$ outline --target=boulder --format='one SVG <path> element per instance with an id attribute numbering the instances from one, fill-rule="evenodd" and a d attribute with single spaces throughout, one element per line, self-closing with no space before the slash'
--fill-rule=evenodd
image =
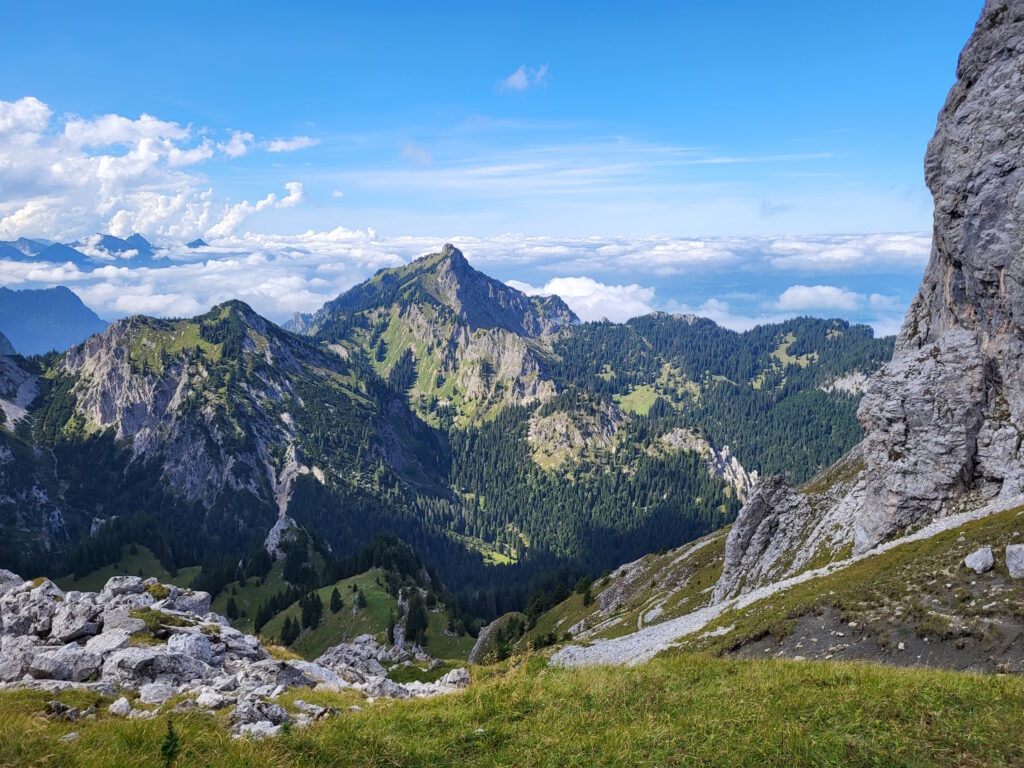
<path id="1" fill-rule="evenodd" d="M 132 710 L 132 708 L 127 698 L 123 697 L 119 698 L 109 706 L 108 710 L 110 714 L 119 717 L 128 717 Z"/>
<path id="2" fill-rule="evenodd" d="M 462 688 L 468 686 L 471 681 L 470 673 L 464 668 L 460 667 L 452 670 L 439 679 L 439 683 L 445 686 L 455 688 Z"/>
<path id="3" fill-rule="evenodd" d="M 153 648 L 145 647 L 130 647 L 111 653 L 103 663 L 102 674 L 103 678 L 117 685 L 136 686 L 150 681 L 158 654 Z"/>
<path id="4" fill-rule="evenodd" d="M 338 690 L 351 687 L 349 682 L 332 670 L 313 662 L 297 660 L 289 660 L 288 664 L 307 678 L 313 680 L 317 686 Z"/>
<path id="5" fill-rule="evenodd" d="M 130 635 L 145 631 L 149 628 L 143 620 L 131 616 L 127 610 L 105 610 L 102 615 L 103 627 L 104 633 L 114 630 L 122 630 L 126 632 Z"/>
<path id="6" fill-rule="evenodd" d="M 170 684 L 163 682 L 155 682 L 142 685 L 139 688 L 139 701 L 145 704 L 163 704 L 175 694 L 174 688 Z"/>
<path id="7" fill-rule="evenodd" d="M 18 636 L 8 635 L 3 637 L 0 643 L 0 681 L 9 682 L 21 679 L 28 671 L 33 658 L 38 651 L 42 650 L 31 636 Z"/>
<path id="8" fill-rule="evenodd" d="M 52 619 L 50 637 L 64 643 L 84 637 L 89 637 L 98 633 L 100 628 L 100 608 L 91 595 L 73 591 L 66 594 L 64 601 L 57 608 Z"/>
<path id="9" fill-rule="evenodd" d="M 99 654 L 87 650 L 72 643 L 60 649 L 36 653 L 32 659 L 28 671 L 31 677 L 80 682 L 87 680 L 100 672 L 102 665 L 102 659 Z"/>
<path id="10" fill-rule="evenodd" d="M 208 636 L 198 633 L 181 633 L 170 636 L 167 646 L 169 652 L 184 654 L 209 664 L 211 657 L 211 646 Z"/>
<path id="11" fill-rule="evenodd" d="M 367 695 L 377 698 L 382 697 L 400 699 L 406 699 L 411 697 L 410 691 L 401 685 L 385 677 L 371 677 L 365 683 L 355 686 Z"/>
<path id="12" fill-rule="evenodd" d="M 968 568 L 979 574 L 990 571 L 994 565 L 994 558 L 990 546 L 986 546 L 978 549 L 964 558 L 964 565 Z"/>
<path id="13" fill-rule="evenodd" d="M 1011 578 L 1024 578 L 1024 544 L 1016 544 L 1006 546 L 1005 558 L 1007 569 Z"/>
<path id="14" fill-rule="evenodd" d="M 24 583 L 24 579 L 18 575 L 6 569 L 0 569 L 0 597 L 8 592 L 20 586 Z"/>
<path id="15" fill-rule="evenodd" d="M 228 697 L 223 695 L 212 689 L 204 689 L 195 700 L 197 706 L 204 709 L 220 709 L 228 705 L 232 700 Z"/>
<path id="16" fill-rule="evenodd" d="M 106 656 L 111 653 L 118 650 L 129 647 L 131 635 L 124 629 L 114 629 L 109 631 L 105 631 L 89 639 L 86 643 L 85 648 L 102 656 Z"/>
<path id="17" fill-rule="evenodd" d="M 140 594 L 144 592 L 143 580 L 139 577 L 135 576 L 123 575 L 125 576 L 115 576 L 109 579 L 103 588 L 99 595 L 98 601 L 102 603 L 109 603 L 113 598 L 126 595 Z"/>
<path id="18" fill-rule="evenodd" d="M 208 592 L 187 590 L 178 592 L 162 601 L 163 608 L 201 616 L 210 611 L 211 596 Z"/>
<path id="19" fill-rule="evenodd" d="M 249 736 L 257 740 L 277 736 L 281 729 L 280 725 L 275 725 L 269 721 L 260 721 L 253 723 L 243 723 L 237 726 L 235 734 L 238 737 Z"/>

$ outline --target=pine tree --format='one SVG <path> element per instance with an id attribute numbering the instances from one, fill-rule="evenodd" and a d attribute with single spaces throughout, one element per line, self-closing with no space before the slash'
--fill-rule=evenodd
<path id="1" fill-rule="evenodd" d="M 339 590 L 335 587 L 331 593 L 330 602 L 330 609 L 332 613 L 337 613 L 343 609 L 343 602 Z"/>
<path id="2" fill-rule="evenodd" d="M 226 616 L 230 619 L 237 619 L 239 615 L 238 607 L 235 601 L 234 597 L 229 597 L 225 610 Z"/>

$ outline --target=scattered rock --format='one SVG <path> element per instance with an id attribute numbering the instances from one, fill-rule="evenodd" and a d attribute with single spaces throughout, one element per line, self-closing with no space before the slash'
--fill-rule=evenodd
<path id="1" fill-rule="evenodd" d="M 123 696 L 119 698 L 109 706 L 108 710 L 110 714 L 119 717 L 128 717 L 132 710 L 129 700 Z"/>
<path id="2" fill-rule="evenodd" d="M 991 546 L 986 546 L 978 549 L 965 557 L 964 561 L 964 565 L 979 574 L 990 571 L 994 565 L 994 559 Z"/>
<path id="3" fill-rule="evenodd" d="M 143 685 L 139 688 L 139 702 L 146 704 L 163 704 L 174 695 L 174 690 L 172 686 L 163 682 L 156 682 Z"/>
<path id="4" fill-rule="evenodd" d="M 233 701 L 231 699 L 211 689 L 206 689 L 195 699 L 196 705 L 201 708 L 214 710 L 223 708 Z"/>
<path id="5" fill-rule="evenodd" d="M 47 708 L 43 715 L 49 719 L 73 722 L 78 721 L 80 714 L 80 710 L 76 708 L 55 700 L 50 700 L 47 705 Z"/>
<path id="6" fill-rule="evenodd" d="M 280 725 L 276 725 L 269 721 L 260 721 L 253 723 L 243 723 L 238 726 L 235 732 L 235 737 L 240 738 L 245 736 L 249 736 L 257 740 L 277 736 L 281 729 Z"/>
<path id="7" fill-rule="evenodd" d="M 1006 546 L 1005 554 L 1005 558 L 1007 569 L 1011 578 L 1024 578 L 1024 545 L 1018 544 Z"/>

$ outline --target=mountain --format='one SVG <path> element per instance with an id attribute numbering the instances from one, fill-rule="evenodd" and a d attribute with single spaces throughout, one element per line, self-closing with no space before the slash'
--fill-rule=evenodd
<path id="1" fill-rule="evenodd" d="M 19 260 L 26 256 L 32 257 L 36 256 L 44 250 L 50 243 L 47 241 L 33 240 L 22 237 L 15 241 L 0 241 L 0 253 L 2 258 L 12 258 Z"/>
<path id="2" fill-rule="evenodd" d="M 106 328 L 107 324 L 83 303 L 79 297 L 66 287 L 60 286 L 54 288 L 17 290 L 0 287 L 0 329 L 20 353 L 27 355 L 44 353 L 53 350 L 63 351 Z"/>
<path id="3" fill-rule="evenodd" d="M 559 297 L 531 297 L 473 269 L 459 250 L 448 243 L 440 252 L 422 257 L 402 267 L 381 270 L 369 280 L 344 293 L 312 315 L 295 317 L 289 326 L 322 342 L 365 349 L 378 372 L 406 391 L 416 412 L 433 425 L 455 420 L 465 423 L 511 404 L 522 404 L 549 399 L 556 390 L 542 371 L 550 351 L 549 338 L 559 329 L 580 322 Z"/>
<path id="4" fill-rule="evenodd" d="M 7 337 L 0 333 L 0 356 L 11 356 L 17 354 L 15 348 L 7 338 Z"/>
<path id="5" fill-rule="evenodd" d="M 400 268 L 382 271 L 310 316 L 302 336 L 284 330 L 235 301 L 188 320 L 127 317 L 56 358 L 23 362 L 5 389 L 8 494 L 0 497 L 0 560 L 31 570 L 42 557 L 80 575 L 121 560 L 125 546 L 144 543 L 167 569 L 203 565 L 198 580 L 214 593 L 237 580 L 282 525 L 303 527 L 320 546 L 318 575 L 384 530 L 400 536 L 457 591 L 473 616 L 492 616 L 525 603 L 531 580 L 553 573 L 596 573 L 656 548 L 681 544 L 731 522 L 750 493 L 755 476 L 783 470 L 802 481 L 846 451 L 862 437 L 855 416 L 860 391 L 835 383 L 867 377 L 891 354 L 892 342 L 846 322 L 803 318 L 738 334 L 692 316 L 652 315 L 623 324 L 581 323 L 559 299 L 527 296 L 476 271 L 451 246 Z"/>
<path id="6" fill-rule="evenodd" d="M 857 411 L 864 437 L 835 464 L 796 487 L 776 475 L 757 484 L 727 534 L 719 532 L 657 560 L 638 561 L 619 568 L 596 596 L 600 609 L 564 605 L 560 610 L 572 636 L 592 644 L 563 648 L 552 660 L 566 665 L 643 661 L 669 646 L 747 655 L 874 659 L 900 664 L 931 664 L 988 671 L 1024 672 L 1020 643 L 1024 630 L 1018 607 L 1024 599 L 1024 547 L 1020 540 L 1024 510 L 1024 459 L 1020 452 L 1024 407 L 1021 299 L 1024 265 L 1017 256 L 1024 217 L 1016 204 L 1024 174 L 1013 162 L 1024 140 L 1014 128 L 1024 117 L 1024 107 L 1014 87 L 1024 63 L 1024 4 L 990 0 L 958 64 L 957 80 L 944 105 L 925 159 L 926 181 L 935 199 L 933 249 L 919 290 L 907 314 L 891 359 L 870 380 Z M 638 631 L 623 635 L 617 628 L 636 619 Z M 537 626 L 552 627 L 538 612 Z M 542 608 L 559 601 L 537 599 Z"/>
<path id="7" fill-rule="evenodd" d="M 89 254 L 90 258 L 101 261 L 131 260 L 133 265 L 146 264 L 152 263 L 158 251 L 141 235 L 136 233 L 124 239 L 107 234 L 97 234 L 72 243 L 70 247 Z"/>
<path id="8" fill-rule="evenodd" d="M 167 545 L 193 558 L 243 551 L 250 540 L 262 540 L 299 486 L 322 503 L 333 493 L 341 494 L 335 504 L 376 508 L 352 519 L 335 520 L 331 533 L 367 537 L 401 515 L 402 500 L 371 502 L 373 491 L 396 481 L 406 487 L 433 487 L 444 474 L 435 464 L 445 449 L 432 432 L 415 420 L 397 397 L 373 376 L 365 376 L 340 358 L 276 327 L 239 302 L 229 302 L 191 320 L 166 321 L 138 316 L 122 320 L 68 352 L 45 377 L 42 402 L 33 413 L 31 441 L 59 457 L 60 477 L 70 492 L 49 499 L 55 510 L 45 544 L 66 547 L 98 522 L 136 512 L 153 513 L 162 507 L 178 509 L 178 516 L 165 520 Z M 84 483 L 78 473 L 104 455 L 103 468 L 153 483 L 149 505 L 119 495 L 129 480 L 106 487 Z M 292 512 L 302 520 L 302 504 L 295 502 Z"/>

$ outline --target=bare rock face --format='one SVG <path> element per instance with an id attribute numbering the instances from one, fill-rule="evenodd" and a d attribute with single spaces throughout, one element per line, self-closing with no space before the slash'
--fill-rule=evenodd
<path id="1" fill-rule="evenodd" d="M 772 484 L 754 493 L 730 534 L 724 571 L 714 595 L 720 600 L 804 568 L 816 553 L 862 552 L 907 528 L 948 513 L 957 503 L 979 504 L 998 496 L 1013 497 L 1024 493 L 1021 440 L 1024 429 L 1024 231 L 1024 96 L 1024 0 L 988 0 L 973 35 L 959 58 L 956 83 L 947 98 L 925 158 L 925 175 L 935 203 L 932 253 L 921 286 L 907 314 L 891 361 L 871 379 L 857 414 L 866 436 L 853 452 L 859 471 L 836 482 L 811 481 L 801 494 Z"/>

